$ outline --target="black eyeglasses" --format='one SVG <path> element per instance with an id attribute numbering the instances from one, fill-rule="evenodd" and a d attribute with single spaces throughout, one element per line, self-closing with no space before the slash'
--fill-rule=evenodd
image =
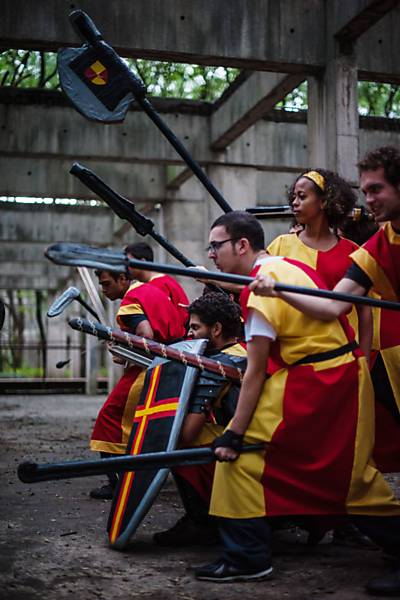
<path id="1" fill-rule="evenodd" d="M 210 242 L 209 246 L 205 248 L 205 251 L 209 253 L 211 252 L 216 253 L 220 249 L 222 245 L 229 241 L 234 241 L 239 239 L 241 238 L 235 237 L 234 238 L 230 238 L 220 241 L 214 241 Z"/>

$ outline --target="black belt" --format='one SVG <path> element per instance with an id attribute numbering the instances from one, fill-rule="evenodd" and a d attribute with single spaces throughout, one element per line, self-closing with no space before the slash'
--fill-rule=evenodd
<path id="1" fill-rule="evenodd" d="M 356 349 L 358 346 L 357 342 L 355 340 L 345 345 L 329 351 L 308 355 L 288 366 L 295 366 L 307 364 L 316 362 L 320 362 L 334 358 L 343 355 Z"/>

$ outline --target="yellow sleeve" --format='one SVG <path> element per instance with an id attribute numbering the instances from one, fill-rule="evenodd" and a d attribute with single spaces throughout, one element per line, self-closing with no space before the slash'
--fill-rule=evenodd
<path id="1" fill-rule="evenodd" d="M 268 246 L 266 250 L 271 256 L 280 256 L 282 251 L 282 246 L 283 236 L 279 236 L 273 240 Z"/>

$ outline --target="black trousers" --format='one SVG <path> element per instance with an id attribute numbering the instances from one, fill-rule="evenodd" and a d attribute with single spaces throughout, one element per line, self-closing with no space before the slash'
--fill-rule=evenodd
<path id="1" fill-rule="evenodd" d="M 223 558 L 228 562 L 239 568 L 260 570 L 270 564 L 271 558 L 271 520 L 267 517 L 245 519 L 232 519 L 222 518 L 218 520 L 220 536 L 223 546 Z M 400 517 L 385 517 L 348 515 L 347 519 L 353 523 L 366 535 L 386 552 L 398 558 L 400 569 Z M 295 516 L 292 521 L 297 521 Z"/>

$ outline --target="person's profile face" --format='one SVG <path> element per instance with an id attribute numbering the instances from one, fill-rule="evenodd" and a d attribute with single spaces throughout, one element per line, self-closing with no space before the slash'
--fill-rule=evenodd
<path id="1" fill-rule="evenodd" d="M 234 273 L 238 258 L 238 254 L 235 247 L 238 240 L 230 235 L 224 226 L 216 226 L 210 231 L 209 242 L 208 255 L 218 269 L 224 272 L 230 272 Z"/>
<path id="2" fill-rule="evenodd" d="M 200 319 L 199 315 L 195 314 L 190 314 L 188 336 L 194 339 L 210 339 L 211 327 L 207 325 Z"/>
<path id="3" fill-rule="evenodd" d="M 320 216 L 323 212 L 323 198 L 317 192 L 315 188 L 315 184 L 306 177 L 301 177 L 295 184 L 290 202 L 296 221 L 300 224 L 306 224 L 312 222 L 315 218 Z"/>

